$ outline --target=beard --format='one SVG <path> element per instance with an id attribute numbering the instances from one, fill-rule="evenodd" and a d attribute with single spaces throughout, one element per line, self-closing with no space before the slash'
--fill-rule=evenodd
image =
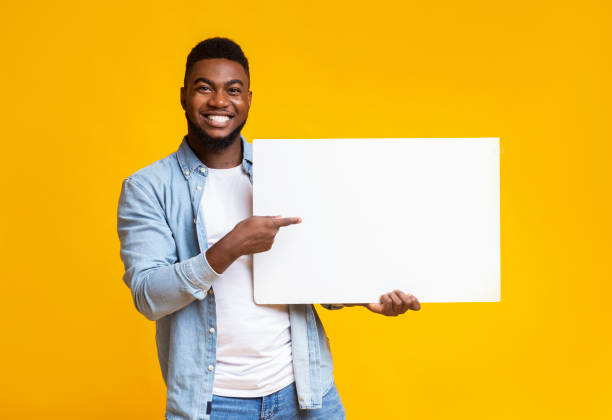
<path id="1" fill-rule="evenodd" d="M 200 145 L 206 150 L 210 152 L 217 151 L 221 151 L 227 148 L 234 143 L 239 136 L 241 130 L 246 123 L 246 120 L 230 133 L 227 136 L 214 138 L 210 136 L 199 126 L 191 121 L 187 113 L 185 111 L 185 116 L 187 120 L 189 131 L 195 135 Z"/>

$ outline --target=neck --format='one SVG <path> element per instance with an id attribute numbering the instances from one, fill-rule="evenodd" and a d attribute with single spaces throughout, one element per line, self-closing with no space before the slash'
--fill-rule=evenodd
<path id="1" fill-rule="evenodd" d="M 230 146 L 222 150 L 209 150 L 200 143 L 196 135 L 189 130 L 188 135 L 188 144 L 202 163 L 209 168 L 218 169 L 225 169 L 234 167 L 241 164 L 243 155 L 242 144 L 239 132 Z"/>

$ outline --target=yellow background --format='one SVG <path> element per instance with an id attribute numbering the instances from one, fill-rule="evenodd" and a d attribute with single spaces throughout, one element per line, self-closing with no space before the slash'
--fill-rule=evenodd
<path id="1" fill-rule="evenodd" d="M 2 151 L 1 172 L 1 328 L 0 417 L 10 419 L 163 419 L 165 390 L 156 358 L 154 325 L 136 311 L 123 281 L 116 230 L 116 206 L 122 180 L 136 170 L 176 150 L 186 127 L 178 97 L 187 53 L 199 40 L 216 35 L 232 37 L 242 46 L 251 62 L 253 101 L 245 138 L 396 137 L 454 137 L 493 136 L 501 138 L 502 303 L 424 304 L 421 311 L 390 319 L 354 307 L 331 313 L 320 309 L 333 349 L 336 379 L 349 419 L 612 419 L 611 258 L 611 57 L 611 8 L 607 1 L 354 1 L 142 2 L 80 2 L 4 1 L 0 9 Z"/>

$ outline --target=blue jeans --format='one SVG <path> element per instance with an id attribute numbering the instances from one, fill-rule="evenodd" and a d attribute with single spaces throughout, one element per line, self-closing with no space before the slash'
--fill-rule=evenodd
<path id="1" fill-rule="evenodd" d="M 213 395 L 210 420 L 313 420 L 342 420 L 346 419 L 344 408 L 335 385 L 323 396 L 322 408 L 316 409 L 300 410 L 298 404 L 295 383 L 292 384 L 272 394 L 263 397 L 251 398 L 236 398 Z"/>

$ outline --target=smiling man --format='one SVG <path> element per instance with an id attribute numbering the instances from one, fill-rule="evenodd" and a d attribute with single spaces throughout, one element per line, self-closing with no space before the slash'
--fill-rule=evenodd
<path id="1" fill-rule="evenodd" d="M 248 61 L 237 44 L 227 38 L 212 38 L 197 44 L 189 54 L 180 99 L 187 121 L 188 131 L 177 152 L 138 171 L 124 181 L 118 208 L 118 230 L 125 269 L 124 280 L 131 290 L 136 308 L 148 319 L 156 321 L 156 337 L 160 366 L 167 389 L 166 420 L 236 419 L 344 419 L 344 409 L 334 383 L 331 353 L 323 327 L 313 305 L 256 305 L 253 299 L 252 254 L 269 250 L 279 229 L 301 222 L 300 217 L 252 216 L 252 149 L 240 133 L 247 119 L 252 97 Z M 379 303 L 363 304 L 372 312 L 392 316 L 420 308 L 416 297 L 395 290 L 382 296 Z M 339 309 L 344 305 L 324 305 L 328 309 Z"/>

